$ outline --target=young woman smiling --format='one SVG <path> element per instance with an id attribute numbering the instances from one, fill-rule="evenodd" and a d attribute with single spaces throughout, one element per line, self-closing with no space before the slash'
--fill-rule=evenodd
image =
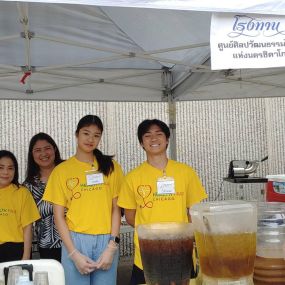
<path id="1" fill-rule="evenodd" d="M 54 222 L 53 208 L 52 204 L 42 200 L 43 195 L 45 190 L 46 184 L 51 173 L 55 166 L 62 162 L 58 147 L 53 139 L 47 133 L 37 133 L 30 141 L 28 155 L 27 172 L 24 184 L 30 191 L 36 203 L 42 219 L 36 223 L 35 231 L 37 238 L 40 256 L 43 259 L 55 259 L 61 262 L 61 239 Z"/>
<path id="2" fill-rule="evenodd" d="M 77 147 L 75 155 L 55 168 L 50 177 L 43 199 L 53 203 L 54 207 L 55 222 L 63 242 L 62 255 L 62 263 L 65 270 L 66 285 L 115 285 L 117 272 L 119 233 L 121 217 L 120 209 L 117 205 L 117 198 L 123 175 L 121 168 L 117 162 L 113 160 L 111 156 L 104 155 L 97 148 L 102 136 L 103 124 L 99 117 L 92 115 L 87 115 L 80 120 L 76 129 Z"/>
<path id="3" fill-rule="evenodd" d="M 14 155 L 10 152 L 6 150 L 0 150 L 0 227 L 1 231 L 0 238 L 0 262 L 11 261 L 25 259 L 30 259 L 31 254 L 32 232 L 32 223 L 40 218 L 36 205 L 29 191 L 24 187 L 19 185 L 18 178 L 18 164 Z"/>

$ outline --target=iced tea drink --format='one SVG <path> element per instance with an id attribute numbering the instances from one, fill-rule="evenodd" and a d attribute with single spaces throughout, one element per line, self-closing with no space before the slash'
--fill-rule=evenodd
<path id="1" fill-rule="evenodd" d="M 143 229 L 142 228 L 138 229 L 139 243 L 146 282 L 149 285 L 188 285 L 191 277 L 192 263 L 193 239 L 193 232 L 189 224 L 183 224 L 165 223 L 163 224 L 159 224 L 145 225 Z"/>
<path id="2" fill-rule="evenodd" d="M 284 258 L 268 258 L 257 256 L 256 255 L 255 263 L 253 280 L 255 285 L 284 285 L 285 283 L 285 262 Z"/>
<path id="3" fill-rule="evenodd" d="M 200 232 L 195 232 L 195 239 L 199 255 L 200 266 L 203 273 L 204 274 L 210 277 L 225 279 L 238 279 L 253 274 L 254 262 L 256 254 L 256 233 L 252 233 L 228 234 L 224 235 L 220 234 L 204 234 Z"/>

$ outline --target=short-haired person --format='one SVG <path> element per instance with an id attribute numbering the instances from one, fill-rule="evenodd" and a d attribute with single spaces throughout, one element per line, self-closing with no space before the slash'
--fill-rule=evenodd
<path id="1" fill-rule="evenodd" d="M 61 158 L 59 150 L 53 138 L 47 134 L 42 132 L 33 136 L 30 141 L 28 153 L 28 160 L 27 165 L 26 178 L 23 185 L 29 189 L 36 203 L 41 216 L 41 218 L 36 224 L 36 233 L 40 257 L 42 259 L 54 259 L 60 262 L 61 260 L 61 239 L 54 222 L 53 208 L 52 204 L 42 200 L 43 195 L 45 190 L 46 184 L 51 173 L 56 166 L 63 161 Z M 57 189 L 54 189 L 55 192 Z"/>
<path id="2" fill-rule="evenodd" d="M 55 223 L 63 241 L 62 252 L 62 262 L 65 272 L 65 280 L 67 285 L 115 285 L 117 273 L 119 233 L 121 220 L 121 212 L 117 204 L 117 198 L 123 177 L 122 169 L 117 162 L 97 149 L 102 136 L 103 124 L 99 117 L 92 115 L 88 115 L 80 119 L 76 128 L 77 148 L 75 155 L 55 167 L 49 178 L 43 199 L 52 203 L 54 208 Z"/>
<path id="3" fill-rule="evenodd" d="M 163 122 L 156 119 L 144 120 L 138 127 L 137 135 L 140 143 L 146 153 L 147 160 L 126 175 L 119 194 L 118 205 L 125 209 L 126 222 L 135 227 L 141 224 L 160 222 L 190 222 L 189 209 L 193 204 L 198 203 L 207 197 L 207 196 L 198 176 L 190 166 L 167 158 L 167 149 L 169 141 L 170 133 L 169 127 Z M 135 231 L 134 243 L 135 247 L 135 256 L 130 285 L 144 284 L 145 282 L 137 234 Z M 164 184 L 166 180 L 167 188 Z"/>
<path id="4" fill-rule="evenodd" d="M 18 179 L 19 179 L 18 164 L 14 154 L 6 150 L 0 150 L 0 262 L 30 259 L 31 255 L 32 235 L 32 224 L 40 218 L 37 207 L 29 190 L 19 184 Z"/>

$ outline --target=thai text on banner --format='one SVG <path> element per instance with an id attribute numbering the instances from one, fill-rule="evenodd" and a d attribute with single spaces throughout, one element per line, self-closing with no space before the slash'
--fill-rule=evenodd
<path id="1" fill-rule="evenodd" d="M 211 66 L 212 70 L 225 69 L 262 68 L 277 67 L 285 66 L 285 16 L 279 16 L 252 14 L 215 13 L 212 15 L 210 40 L 211 52 Z"/>

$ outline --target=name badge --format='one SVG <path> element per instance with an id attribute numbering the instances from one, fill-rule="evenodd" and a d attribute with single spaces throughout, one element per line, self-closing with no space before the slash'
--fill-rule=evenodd
<path id="1" fill-rule="evenodd" d="M 87 186 L 102 184 L 104 183 L 104 181 L 103 174 L 98 172 L 96 173 L 92 173 L 86 174 L 86 182 Z"/>
<path id="2" fill-rule="evenodd" d="M 159 178 L 157 181 L 157 192 L 159 195 L 174 194 L 175 194 L 175 182 L 173 178 L 171 177 L 162 177 L 164 178 Z"/>

